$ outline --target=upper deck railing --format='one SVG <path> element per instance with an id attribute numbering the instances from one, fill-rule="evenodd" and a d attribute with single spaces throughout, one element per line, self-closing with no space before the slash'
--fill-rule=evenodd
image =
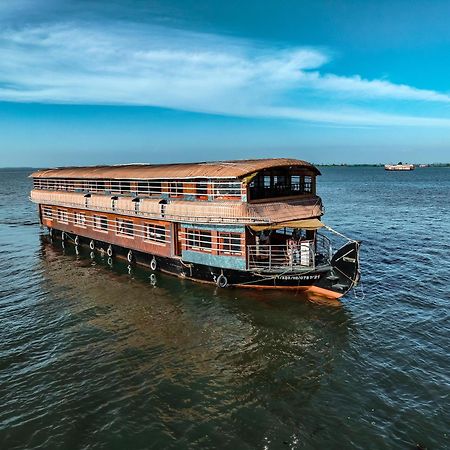
<path id="1" fill-rule="evenodd" d="M 113 179 L 96 180 L 53 178 L 35 178 L 33 185 L 34 189 L 90 193 L 98 193 L 108 195 L 120 195 L 158 197 L 192 197 L 211 200 L 219 198 L 241 199 L 246 193 L 246 187 L 238 180 L 215 180 L 211 179 L 199 180 L 120 180 Z"/>

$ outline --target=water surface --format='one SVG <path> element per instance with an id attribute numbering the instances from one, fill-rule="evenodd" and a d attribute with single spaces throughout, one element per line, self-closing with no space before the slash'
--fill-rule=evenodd
<path id="1" fill-rule="evenodd" d="M 450 448 L 450 420 L 450 325 L 449 314 L 450 288 L 450 169 L 427 168 L 408 173 L 385 172 L 379 168 L 324 168 L 318 189 L 326 207 L 325 223 L 363 242 L 362 253 L 364 295 L 346 297 L 341 308 L 311 303 L 292 293 L 226 289 L 221 290 L 158 274 L 155 285 L 146 272 L 115 261 L 111 268 L 100 254 L 91 259 L 87 250 L 76 256 L 73 248 L 50 244 L 38 224 L 35 206 L 27 200 L 30 184 L 27 171 L 0 171 L 0 449 L 93 449 L 200 448 L 279 449 L 409 449 L 420 443 L 430 449 Z"/>

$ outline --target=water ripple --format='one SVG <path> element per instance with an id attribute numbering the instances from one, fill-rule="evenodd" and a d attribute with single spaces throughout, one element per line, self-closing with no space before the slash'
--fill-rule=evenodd
<path id="1" fill-rule="evenodd" d="M 449 289 L 450 277 L 448 207 L 450 192 L 450 171 L 443 169 L 418 170 L 410 174 L 390 174 L 378 169 L 324 169 L 319 189 L 327 209 L 326 221 L 334 228 L 363 241 L 362 256 L 365 299 L 346 299 L 342 308 L 310 303 L 288 293 L 220 290 L 158 274 L 156 287 L 151 285 L 147 272 L 134 268 L 130 274 L 120 261 L 110 268 L 100 256 L 94 260 L 48 243 L 37 225 L 35 208 L 28 200 L 29 180 L 26 172 L 9 172 L 0 177 L 0 342 L 0 388 L 2 404 L 0 411 L 0 447 L 11 449 L 211 448 L 374 449 L 412 449 L 419 442 L 430 448 L 449 448 L 450 385 L 448 348 L 450 344 Z"/>

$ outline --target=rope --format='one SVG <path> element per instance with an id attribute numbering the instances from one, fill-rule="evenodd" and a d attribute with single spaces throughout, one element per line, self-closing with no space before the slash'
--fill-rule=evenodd
<path id="1" fill-rule="evenodd" d="M 68 239 L 69 240 L 70 240 L 74 243 L 75 243 L 75 239 L 73 238 L 72 237 L 69 233 L 64 231 L 65 235 Z"/>
<path id="2" fill-rule="evenodd" d="M 357 284 L 354 286 L 353 293 L 354 298 L 360 300 L 358 299 L 364 300 L 366 296 L 363 286 L 363 284 L 361 280 L 358 286 L 358 284 Z M 358 287 L 361 292 L 361 296 L 358 296 L 356 287 L 357 289 Z"/>
<path id="3" fill-rule="evenodd" d="M 330 226 L 324 224 L 324 228 L 325 228 L 329 231 L 349 241 L 350 242 L 354 242 L 358 243 L 359 242 L 346 236 L 339 232 L 338 232 L 330 227 Z"/>
<path id="4" fill-rule="evenodd" d="M 356 283 L 356 279 L 353 279 L 351 278 L 339 269 L 338 267 L 334 266 L 333 265 L 333 270 L 337 270 L 338 271 L 348 279 L 351 281 L 352 285 L 355 285 Z"/>
<path id="5" fill-rule="evenodd" d="M 184 262 L 183 261 L 180 257 L 180 261 L 182 265 L 188 268 L 189 268 L 190 277 L 192 277 L 192 269 L 193 265 L 192 263 L 188 263 L 188 264 Z"/>

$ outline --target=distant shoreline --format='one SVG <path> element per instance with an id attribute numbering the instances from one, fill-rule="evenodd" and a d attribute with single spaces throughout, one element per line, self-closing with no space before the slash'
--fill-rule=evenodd
<path id="1" fill-rule="evenodd" d="M 320 167 L 384 167 L 384 163 L 374 164 L 353 164 L 342 163 L 338 164 L 314 164 L 315 166 Z M 422 163 L 415 163 L 416 168 L 420 168 L 420 164 L 426 166 L 422 168 L 434 167 L 449 168 L 450 168 L 450 163 L 434 163 L 430 164 Z"/>
<path id="2" fill-rule="evenodd" d="M 384 163 L 372 164 L 361 164 L 339 163 L 333 163 L 329 164 L 323 163 L 312 163 L 317 167 L 346 167 L 350 168 L 355 167 L 384 167 Z M 47 167 L 36 168 L 34 167 L 0 167 L 1 171 L 22 171 L 26 170 L 33 171 L 49 168 Z M 420 165 L 424 165 L 423 169 L 424 168 L 432 167 L 445 168 L 450 168 L 450 163 L 429 163 L 431 164 L 423 163 L 413 163 L 417 168 L 421 168 Z"/>

